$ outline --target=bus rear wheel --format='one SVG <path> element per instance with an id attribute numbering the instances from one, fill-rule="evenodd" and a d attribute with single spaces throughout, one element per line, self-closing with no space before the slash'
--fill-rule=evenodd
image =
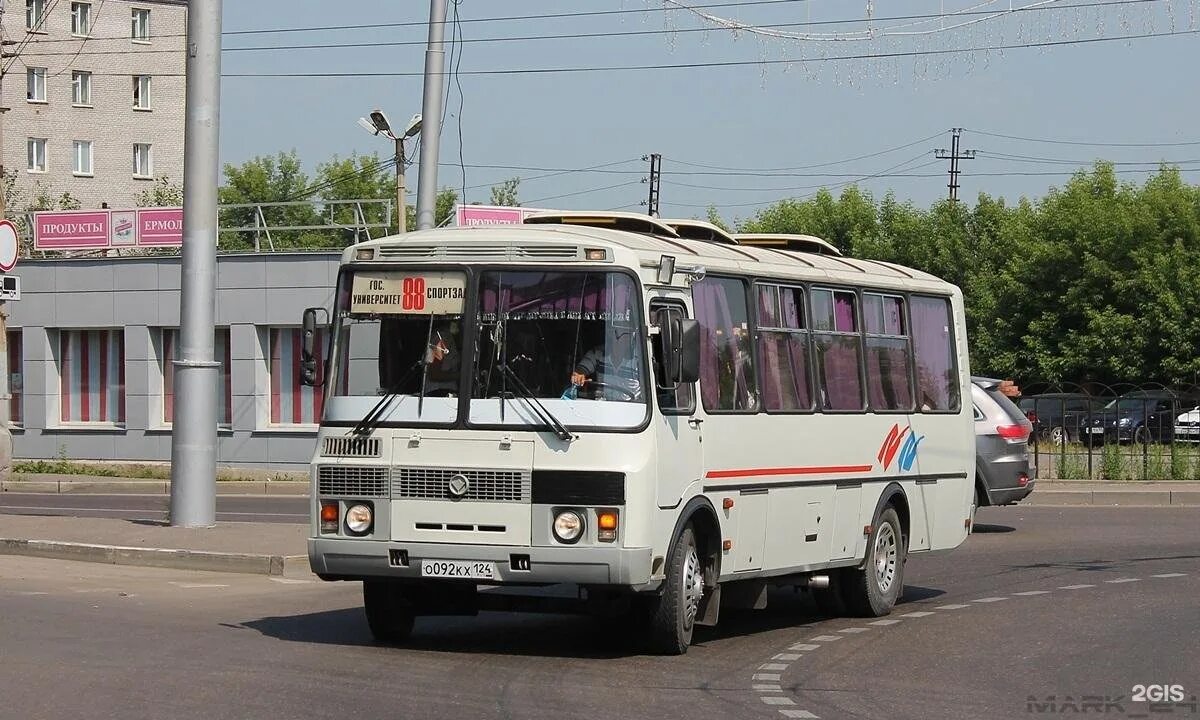
<path id="1" fill-rule="evenodd" d="M 698 548 L 694 530 L 690 524 L 683 529 L 672 548 L 671 559 L 662 593 L 652 601 L 649 608 L 651 649 L 657 652 L 669 655 L 685 654 L 691 642 L 696 620 L 704 593 L 704 566 Z"/>
<path id="2" fill-rule="evenodd" d="M 892 507 L 888 505 L 875 522 L 868 544 L 864 567 L 860 569 L 846 569 L 842 577 L 843 585 L 843 598 L 849 611 L 855 615 L 865 617 L 878 617 L 888 615 L 902 593 L 903 585 L 903 575 L 907 550 L 898 515 Z"/>
<path id="3" fill-rule="evenodd" d="M 365 580 L 363 586 L 364 608 L 369 628 L 375 640 L 382 643 L 397 643 L 408 639 L 412 631 L 415 618 L 413 608 L 399 583 L 383 580 Z"/>

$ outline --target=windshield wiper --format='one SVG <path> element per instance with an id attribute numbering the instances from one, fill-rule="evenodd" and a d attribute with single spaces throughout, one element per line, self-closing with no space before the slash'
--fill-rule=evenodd
<path id="1" fill-rule="evenodd" d="M 535 415 L 561 440 L 568 442 L 572 442 L 575 438 L 565 426 L 529 389 L 519 377 L 514 370 L 506 364 L 498 365 L 504 377 L 509 380 L 519 396 L 533 409 Z"/>
<path id="2" fill-rule="evenodd" d="M 409 368 L 407 373 L 390 387 L 385 389 L 385 394 L 352 429 L 349 434 L 359 436 L 366 436 L 371 434 L 378 426 L 392 402 L 401 394 L 399 390 L 411 377 L 416 370 L 424 365 L 423 358 Z"/>

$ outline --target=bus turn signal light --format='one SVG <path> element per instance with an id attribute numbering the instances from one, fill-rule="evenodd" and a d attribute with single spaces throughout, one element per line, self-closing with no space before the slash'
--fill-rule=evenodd
<path id="1" fill-rule="evenodd" d="M 734 507 L 734 500 L 731 498 L 724 498 L 722 504 L 723 509 L 727 510 Z"/>
<path id="2" fill-rule="evenodd" d="M 614 511 L 600 511 L 597 515 L 598 540 L 605 542 L 612 542 L 616 540 L 618 535 L 618 514 Z"/>
<path id="3" fill-rule="evenodd" d="M 338 529 L 339 511 L 337 502 L 322 502 L 320 515 L 321 521 L 321 533 L 336 533 Z"/>

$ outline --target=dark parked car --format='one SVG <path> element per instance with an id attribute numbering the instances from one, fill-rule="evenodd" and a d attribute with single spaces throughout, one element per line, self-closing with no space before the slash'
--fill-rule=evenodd
<path id="1" fill-rule="evenodd" d="M 1080 393 L 1045 393 L 1021 398 L 1018 405 L 1032 423 L 1037 438 L 1059 446 L 1064 442 L 1074 442 L 1080 440 L 1082 428 L 1101 415 L 1108 400 Z"/>
<path id="2" fill-rule="evenodd" d="M 1131 443 L 1167 442 L 1173 439 L 1174 426 L 1177 416 L 1198 404 L 1197 398 L 1178 394 L 1167 390 L 1151 390 L 1127 393 L 1109 402 L 1093 419 L 1087 430 L 1087 442 L 1092 445 L 1101 445 L 1105 443 Z"/>

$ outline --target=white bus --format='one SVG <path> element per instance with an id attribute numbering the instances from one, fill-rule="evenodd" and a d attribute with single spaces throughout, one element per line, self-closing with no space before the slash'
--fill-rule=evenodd
<path id="1" fill-rule="evenodd" d="M 968 536 L 975 461 L 963 303 L 958 288 L 918 271 L 880 262 L 684 239 L 651 217 L 633 214 L 560 213 L 532 216 L 523 226 L 439 229 L 360 243 L 345 250 L 328 327 L 318 327 L 319 308 L 304 311 L 304 374 L 323 389 L 323 412 L 312 472 L 311 568 L 323 579 L 362 581 L 366 618 L 376 639 L 393 642 L 409 636 L 416 616 L 506 608 L 618 613 L 646 621 L 652 646 L 663 653 L 685 653 L 696 625 L 714 625 L 721 607 L 764 607 L 770 585 L 805 586 L 826 611 L 875 616 L 887 614 L 901 595 L 907 555 L 957 547 Z"/>

